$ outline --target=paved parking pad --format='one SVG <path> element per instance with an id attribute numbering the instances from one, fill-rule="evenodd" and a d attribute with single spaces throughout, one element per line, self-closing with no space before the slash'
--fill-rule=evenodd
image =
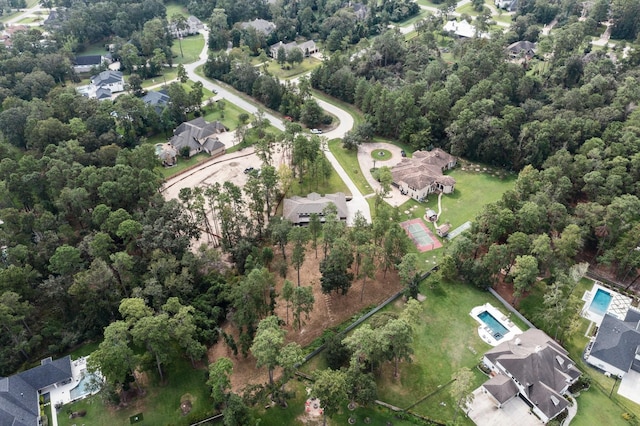
<path id="1" fill-rule="evenodd" d="M 468 417 L 478 426 L 511 426 L 515 425 L 522 426 L 538 426 L 542 424 L 542 421 L 529 411 L 529 407 L 519 397 L 515 397 L 501 408 L 497 408 L 493 400 L 486 394 L 482 392 L 482 388 L 478 388 L 473 392 L 474 398 L 469 407 Z"/>

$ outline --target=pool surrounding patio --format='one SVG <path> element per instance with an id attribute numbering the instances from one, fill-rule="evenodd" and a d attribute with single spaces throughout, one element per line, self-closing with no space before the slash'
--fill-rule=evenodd
<path id="1" fill-rule="evenodd" d="M 632 302 L 632 299 L 606 287 L 602 286 L 600 282 L 595 281 L 592 289 L 584 293 L 582 299 L 585 303 L 581 313 L 584 318 L 590 320 L 599 327 L 604 317 L 607 313 L 623 321 Z"/>
<path id="2" fill-rule="evenodd" d="M 471 310 L 470 314 L 480 325 L 478 328 L 478 333 L 481 339 L 492 346 L 496 346 L 501 343 L 512 339 L 517 335 L 522 333 L 522 330 L 518 327 L 504 314 L 498 309 L 489 303 L 484 305 L 478 306 Z"/>
<path id="3" fill-rule="evenodd" d="M 87 357 L 81 357 L 71 362 L 72 377 L 67 383 L 43 389 L 41 393 L 44 394 L 48 393 L 52 408 L 52 426 L 57 426 L 57 411 L 54 407 L 59 404 L 64 405 L 86 397 L 97 392 L 91 390 L 89 384 L 93 376 L 96 377 L 94 373 L 87 372 Z"/>

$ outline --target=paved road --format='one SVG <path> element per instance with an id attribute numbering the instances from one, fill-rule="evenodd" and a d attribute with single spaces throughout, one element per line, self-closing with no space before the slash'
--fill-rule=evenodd
<path id="1" fill-rule="evenodd" d="M 202 82 L 203 86 L 210 90 L 215 91 L 223 98 L 252 114 L 256 113 L 258 109 L 256 106 L 208 79 L 202 77 L 194 72 L 197 67 L 206 63 L 208 56 L 208 50 L 206 41 L 208 38 L 208 31 L 201 31 L 205 39 L 205 45 L 199 57 L 198 61 L 190 64 L 185 64 L 185 68 L 191 80 Z M 369 222 L 371 222 L 371 215 L 369 206 L 364 196 L 358 189 L 332 153 L 326 150 L 326 156 L 338 174 L 344 181 L 352 195 L 352 200 L 347 203 L 349 214 L 347 220 L 348 224 L 352 223 L 355 216 L 356 212 L 360 211 Z M 327 132 L 324 136 L 330 139 L 338 138 L 342 138 L 347 132 L 353 128 L 354 122 L 353 117 L 347 112 L 331 104 L 316 98 L 316 100 L 321 107 L 332 114 L 338 117 L 340 124 L 334 129 Z M 272 125 L 280 130 L 285 130 L 284 123 L 277 117 L 267 112 L 263 115 L 269 120 Z M 200 168 L 194 170 L 196 173 Z"/>

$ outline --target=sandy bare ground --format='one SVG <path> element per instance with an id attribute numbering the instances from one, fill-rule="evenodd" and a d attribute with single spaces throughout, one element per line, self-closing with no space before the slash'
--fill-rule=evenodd
<path id="1" fill-rule="evenodd" d="M 367 280 L 363 301 L 360 300 L 362 285 L 362 279 L 355 280 L 347 295 L 343 296 L 334 292 L 329 295 L 321 294 L 319 263 L 323 257 L 322 248 L 318 246 L 318 259 L 315 258 L 315 251 L 309 243 L 305 261 L 301 269 L 301 286 L 312 286 L 315 299 L 315 304 L 308 320 L 303 317 L 304 323 L 300 330 L 293 329 L 293 316 L 289 311 L 289 324 L 285 327 L 287 331 L 286 340 L 296 342 L 303 346 L 307 345 L 322 334 L 323 330 L 336 326 L 347 320 L 367 306 L 377 305 L 402 288 L 397 273 L 389 269 L 385 278 L 382 270 L 378 272 L 375 280 Z M 234 391 L 238 391 L 249 384 L 264 383 L 268 382 L 267 369 L 255 369 L 255 359 L 250 355 L 245 359 L 240 353 L 236 358 L 224 342 L 220 341 L 209 350 L 208 355 L 209 362 L 214 362 L 219 357 L 224 356 L 230 358 L 234 364 L 234 368 L 231 380 Z M 286 319 L 286 308 L 283 300 L 279 298 L 275 313 L 282 319 Z M 297 286 L 297 274 L 295 269 L 290 267 L 286 277 Z M 223 328 L 226 332 L 238 337 L 234 326 L 228 323 Z M 278 275 L 277 291 L 280 293 L 284 280 Z M 290 256 L 290 247 L 287 252 Z M 279 248 L 274 247 L 274 252 Z"/>

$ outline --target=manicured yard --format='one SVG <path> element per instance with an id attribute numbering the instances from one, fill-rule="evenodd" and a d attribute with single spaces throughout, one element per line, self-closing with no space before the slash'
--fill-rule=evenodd
<path id="1" fill-rule="evenodd" d="M 449 222 L 452 226 L 452 230 L 468 221 L 473 221 L 485 205 L 499 200 L 504 192 L 513 187 L 515 176 L 511 177 L 500 171 L 502 178 L 488 172 L 480 172 L 464 171 L 459 167 L 447 173 L 456 179 L 455 190 L 453 194 L 446 194 L 442 196 L 442 212 L 438 224 Z M 411 199 L 400 206 L 401 217 L 403 221 L 415 218 L 423 218 L 427 208 L 438 212 L 438 198 L 437 194 L 431 194 L 423 204 Z M 444 243 L 442 248 L 417 254 L 425 263 L 425 268 L 429 269 L 437 263 L 444 254 L 448 243 L 447 238 L 439 238 Z M 433 232 L 433 225 L 428 225 Z M 417 209 L 409 210 L 416 205 Z M 407 210 L 410 214 L 404 214 Z"/>
<path id="2" fill-rule="evenodd" d="M 179 157 L 176 165 L 172 167 L 159 167 L 157 168 L 164 178 L 169 178 L 181 172 L 186 169 L 195 165 L 206 161 L 211 158 L 208 154 L 204 153 L 200 153 L 188 159 Z"/>
<path id="3" fill-rule="evenodd" d="M 515 180 L 515 176 L 499 177 L 488 172 L 479 172 L 463 171 L 459 166 L 446 174 L 456 179 L 455 190 L 453 194 L 446 194 L 442 196 L 442 211 L 438 223 L 450 222 L 454 229 L 467 221 L 473 221 L 485 205 L 499 200 L 504 192 L 513 187 Z M 438 212 L 437 194 L 430 194 L 424 206 Z M 496 170 L 502 176 L 506 176 L 505 172 Z M 406 210 L 403 205 L 401 210 Z"/>
<path id="4" fill-rule="evenodd" d="M 171 48 L 173 55 L 173 60 L 174 68 L 178 63 L 186 64 L 194 62 L 198 60 L 204 46 L 205 42 L 203 35 L 197 34 L 182 39 L 181 41 L 184 57 L 181 56 L 180 49 L 180 43 L 178 40 L 174 40 Z"/>
<path id="5" fill-rule="evenodd" d="M 569 351 L 571 357 L 582 372 L 591 378 L 594 383 L 588 391 L 582 392 L 578 400 L 578 414 L 571 425 L 586 426 L 595 424 L 610 425 L 624 425 L 629 423 L 622 418 L 622 414 L 626 412 L 634 414 L 636 418 L 640 418 L 640 406 L 617 395 L 615 390 L 609 399 L 609 394 L 614 384 L 614 380 L 604 375 L 588 365 L 582 358 L 582 354 L 588 342 L 588 337 L 584 336 L 590 322 L 585 319 L 581 318 L 579 328 L 561 344 Z M 525 299 L 520 302 L 520 311 L 535 324 L 540 327 L 553 337 L 555 330 L 544 330 L 548 327 L 538 319 L 542 308 L 542 303 L 546 284 L 540 281 Z M 573 295 L 580 299 L 584 292 L 591 289 L 594 281 L 584 278 L 578 283 Z M 582 309 L 582 301 L 578 307 Z"/>
<path id="6" fill-rule="evenodd" d="M 420 9 L 420 11 L 414 16 L 401 21 L 392 24 L 398 27 L 403 27 L 415 24 L 417 22 L 422 19 L 426 18 L 426 17 L 431 14 L 426 10 Z"/>
<path id="7" fill-rule="evenodd" d="M 393 366 L 389 363 L 385 364 L 377 378 L 378 384 L 378 399 L 403 408 L 407 408 L 429 394 L 434 393 L 411 409 L 415 412 L 444 423 L 454 418 L 455 405 L 446 386 L 454 373 L 463 367 L 469 367 L 475 375 L 474 390 L 488 378 L 475 367 L 480 361 L 484 352 L 491 347 L 480 339 L 477 332 L 478 324 L 469 314 L 472 308 L 487 303 L 491 303 L 503 312 L 507 312 L 497 300 L 489 293 L 462 283 L 452 283 L 444 284 L 426 280 L 421 285 L 421 293 L 427 297 L 422 306 L 422 313 L 414 335 L 414 352 L 411 363 L 405 362 L 401 364 L 399 379 L 393 378 Z M 325 366 L 322 354 L 301 369 L 309 373 Z M 386 310 L 397 311 L 402 310 L 402 302 L 398 301 Z M 472 424 L 470 420 L 464 419 L 463 424 Z"/>
<path id="8" fill-rule="evenodd" d="M 204 117 L 206 121 L 220 121 L 231 131 L 235 130 L 240 123 L 239 116 L 243 113 L 249 114 L 250 118 L 250 122 L 253 118 L 253 116 L 243 109 L 240 108 L 234 104 L 224 99 L 224 109 L 219 109 L 219 102 L 215 103 L 213 108 L 205 107 L 205 113 Z"/>
<path id="9" fill-rule="evenodd" d="M 274 60 L 268 60 L 267 65 L 268 72 L 273 75 L 281 79 L 287 79 L 295 77 L 308 72 L 321 65 L 321 61 L 313 57 L 309 57 L 304 59 L 302 63 L 295 65 L 289 69 L 284 69 Z M 285 67 L 289 67 L 289 63 L 285 63 Z"/>
<path id="10" fill-rule="evenodd" d="M 489 293 L 462 283 L 444 284 L 426 280 L 421 285 L 421 292 L 426 298 L 414 338 L 414 349 L 413 362 L 401 364 L 400 379 L 393 378 L 392 367 L 387 365 L 378 381 L 379 399 L 404 408 L 410 406 L 424 396 L 435 391 L 434 395 L 421 402 L 413 408 L 414 412 L 445 422 L 454 418 L 455 405 L 445 385 L 449 382 L 453 374 L 463 367 L 471 368 L 475 376 L 474 389 L 487 379 L 475 366 L 480 362 L 483 353 L 491 347 L 480 339 L 477 332 L 478 324 L 469 314 L 472 308 L 489 302 L 506 313 L 501 304 Z M 470 420 L 465 420 L 467 424 L 472 424 Z M 394 309 L 398 309 L 397 303 Z"/>
<path id="11" fill-rule="evenodd" d="M 147 88 L 153 86 L 165 84 L 169 85 L 168 84 L 177 78 L 177 68 L 173 67 L 174 68 L 164 68 L 162 75 L 157 76 L 143 81 L 142 86 L 143 88 Z M 125 76 L 125 80 L 128 80 L 128 76 Z"/>
<path id="12" fill-rule="evenodd" d="M 298 179 L 294 179 L 292 184 L 287 193 L 287 197 L 294 196 L 292 195 L 305 196 L 313 191 L 323 195 L 330 193 L 342 192 L 348 195 L 352 195 L 344 182 L 336 172 L 332 169 L 331 176 L 325 181 L 323 177 L 315 178 L 312 172 L 308 172 L 300 183 Z"/>
<path id="13" fill-rule="evenodd" d="M 365 195 L 373 192 L 373 190 L 362 173 L 357 157 L 356 151 L 351 151 L 347 150 L 342 147 L 342 141 L 339 139 L 333 139 L 328 142 L 328 146 L 331 151 L 364 196 Z"/>
<path id="14" fill-rule="evenodd" d="M 165 5 L 166 9 L 166 16 L 169 21 L 173 15 L 176 14 L 180 14 L 186 17 L 190 16 L 187 10 L 184 6 L 174 2 L 169 2 Z"/>
<path id="15" fill-rule="evenodd" d="M 167 384 L 159 386 L 154 374 L 150 382 L 146 387 L 147 394 L 141 401 L 137 401 L 126 408 L 116 410 L 104 405 L 99 395 L 94 396 L 72 404 L 63 406 L 58 415 L 58 425 L 63 426 L 69 426 L 83 424 L 99 426 L 128 425 L 130 416 L 143 412 L 144 420 L 136 425 L 187 425 L 193 423 L 196 417 L 201 420 L 210 411 L 212 404 L 209 397 L 209 391 L 206 385 L 206 371 L 202 369 L 193 369 L 188 361 L 180 359 L 168 369 Z M 182 416 L 180 405 L 181 398 L 186 394 L 191 394 L 190 399 L 193 405 L 190 415 Z M 88 413 L 83 418 L 69 419 L 67 413 L 70 409 L 71 412 L 84 410 Z"/>

